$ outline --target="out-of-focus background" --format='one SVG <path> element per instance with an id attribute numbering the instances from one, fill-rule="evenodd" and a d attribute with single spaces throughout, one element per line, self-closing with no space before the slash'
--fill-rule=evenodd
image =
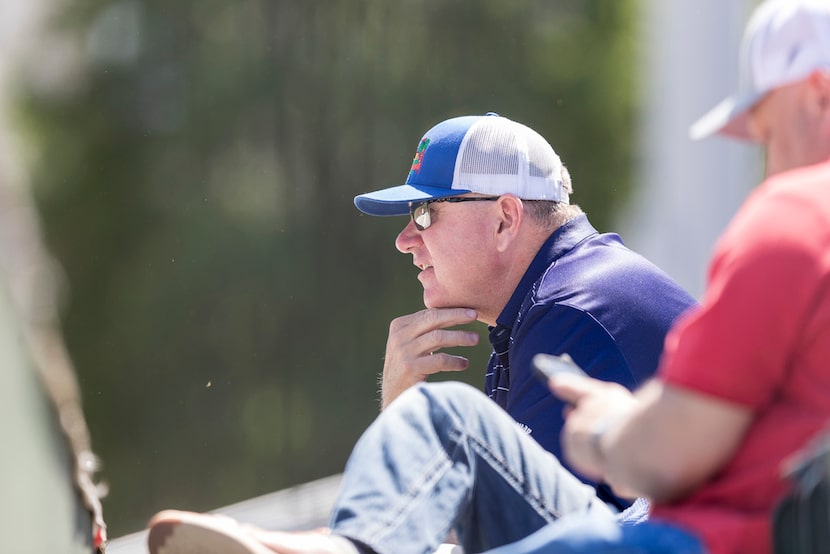
<path id="1" fill-rule="evenodd" d="M 353 195 L 404 181 L 421 133 L 445 117 L 494 111 L 533 127 L 549 140 L 571 170 L 578 202 L 601 231 L 619 231 L 626 243 L 663 267 L 695 295 L 700 295 L 711 245 L 762 170 L 756 151 L 718 139 L 693 144 L 687 137 L 688 124 L 737 86 L 736 51 L 753 0 L 308 0 L 31 0 L 0 4 L 0 185 L 33 198 L 46 244 L 63 267 L 61 322 L 80 385 L 94 450 L 100 455 L 110 492 L 103 505 L 112 538 L 141 529 L 153 512 L 167 507 L 207 510 L 340 472 L 353 443 L 378 412 L 377 383 L 390 319 L 423 308 L 412 260 L 395 252 L 393 242 L 405 219 L 364 217 L 352 206 Z M 467 351 L 473 368 L 459 378 L 478 385 L 488 351 L 485 328 L 481 347 Z"/>

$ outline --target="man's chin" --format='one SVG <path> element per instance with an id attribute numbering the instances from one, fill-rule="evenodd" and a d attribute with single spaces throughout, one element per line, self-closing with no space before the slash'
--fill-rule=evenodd
<path id="1" fill-rule="evenodd" d="M 424 294 L 423 301 L 425 307 L 430 309 L 437 308 L 451 308 L 459 306 L 457 303 L 453 303 L 446 300 L 437 299 Z"/>
<path id="2" fill-rule="evenodd" d="M 446 290 L 441 287 L 424 287 L 423 292 L 423 303 L 426 308 L 454 308 L 467 306 L 473 302 L 468 298 L 462 298 L 463 295 L 459 294 L 458 291 L 452 292 Z"/>
<path id="3" fill-rule="evenodd" d="M 423 303 L 425 307 L 429 309 L 442 307 L 435 299 L 430 297 L 425 290 L 423 297 Z"/>

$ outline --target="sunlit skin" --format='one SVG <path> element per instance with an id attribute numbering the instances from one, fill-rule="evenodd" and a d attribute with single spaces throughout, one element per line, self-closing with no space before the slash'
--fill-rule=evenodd
<path id="1" fill-rule="evenodd" d="M 513 195 L 504 195 L 494 201 L 459 203 L 436 203 L 430 206 L 433 224 L 421 232 L 410 219 L 394 243 L 400 252 L 412 255 L 414 265 L 420 269 L 418 278 L 423 288 L 424 310 L 396 318 L 390 324 L 381 383 L 381 408 L 385 407 L 406 389 L 439 372 L 465 370 L 469 365 L 468 358 L 443 352 L 445 348 L 477 345 L 480 337 L 475 332 L 453 328 L 477 320 L 492 326 L 550 231 L 533 223 L 525 215 L 523 202 Z"/>
<path id="2" fill-rule="evenodd" d="M 748 126 L 751 139 L 764 145 L 766 152 L 766 175 L 770 176 L 792 169 L 821 162 L 830 158 L 830 74 L 818 70 L 804 80 L 777 88 L 755 105 L 748 115 Z"/>
<path id="3" fill-rule="evenodd" d="M 492 325 L 509 297 L 509 293 L 503 290 L 504 268 L 500 266 L 500 258 L 492 255 L 497 222 L 495 215 L 491 216 L 498 208 L 498 202 L 478 202 L 474 203 L 436 203 L 431 205 L 432 225 L 423 231 L 418 230 L 410 219 L 395 240 L 396 248 L 403 253 L 412 255 L 414 265 L 420 269 L 418 280 L 422 283 L 424 305 L 429 308 L 466 307 L 476 310 L 480 321 Z"/>

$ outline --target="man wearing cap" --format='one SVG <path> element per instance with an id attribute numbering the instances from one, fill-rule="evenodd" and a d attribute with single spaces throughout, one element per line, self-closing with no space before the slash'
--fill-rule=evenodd
<path id="1" fill-rule="evenodd" d="M 478 334 L 447 328 L 477 319 L 490 327 L 489 338 L 493 348 L 485 378 L 485 392 L 502 407 L 544 448 L 559 456 L 563 404 L 532 374 L 531 359 L 536 353 L 568 354 L 591 375 L 635 389 L 655 372 L 667 331 L 677 316 L 695 301 L 654 265 L 624 247 L 617 234 L 598 234 L 579 207 L 568 203 L 572 187 L 569 174 L 550 144 L 534 130 L 497 114 L 451 118 L 431 128 L 421 139 L 405 184 L 357 196 L 354 204 L 364 213 L 376 216 L 410 215 L 410 220 L 395 240 L 397 249 L 414 257 L 426 309 L 391 322 L 382 380 L 382 406 L 386 406 L 402 392 L 436 372 L 466 369 L 467 359 L 439 352 L 442 347 L 475 345 Z M 599 485 L 599 497 L 621 510 L 629 504 Z"/>
<path id="2" fill-rule="evenodd" d="M 344 473 L 341 495 L 332 514 L 332 535 L 271 533 L 245 530 L 228 521 L 190 513 L 163 511 L 150 522 L 150 553 L 176 553 L 178 547 L 204 549 L 219 537 L 239 546 L 238 552 L 268 552 L 251 546 L 264 544 L 279 552 L 430 552 L 454 528 L 468 553 L 513 542 L 568 513 L 599 513 L 628 520 L 644 517 L 643 501 L 619 515 L 627 504 L 598 482 L 573 475 L 558 459 L 564 406 L 533 373 L 531 360 L 537 353 L 568 354 L 591 375 L 632 388 L 654 374 L 667 330 L 678 315 L 695 301 L 649 261 L 625 248 L 617 235 L 597 233 L 579 207 L 568 204 L 571 182 L 567 172 L 549 143 L 531 128 L 494 114 L 453 118 L 431 128 L 420 141 L 406 184 L 356 197 L 355 205 L 369 215 L 410 215 L 395 244 L 399 250 L 412 255 L 423 287 L 426 310 L 396 319 L 390 327 L 383 378 L 383 411 L 357 444 Z M 475 344 L 466 332 L 447 328 L 478 319 L 489 326 L 493 349 L 484 387 L 495 403 L 471 387 L 457 383 L 422 383 L 430 373 L 465 368 L 466 360 L 438 352 L 441 348 Z"/>
<path id="3" fill-rule="evenodd" d="M 717 134 L 761 143 L 766 148 L 766 179 L 740 209 L 716 246 L 702 306 L 682 318 L 669 336 L 658 377 L 633 395 L 616 385 L 565 375 L 550 380 L 553 392 L 574 405 L 562 433 L 565 455 L 581 472 L 610 482 L 616 489 L 650 497 L 653 506 L 650 521 L 634 526 L 621 525 L 609 517 L 566 517 L 522 541 L 491 554 L 559 552 L 656 552 L 765 554 L 772 551 L 771 522 L 774 508 L 791 488 L 784 471 L 792 457 L 811 443 L 830 421 L 830 3 L 826 0 L 770 0 L 758 7 L 747 25 L 742 46 L 740 91 L 717 106 L 690 128 L 694 138 Z M 829 551 L 826 542 L 803 551 Z M 827 520 L 814 522 L 826 530 Z"/>

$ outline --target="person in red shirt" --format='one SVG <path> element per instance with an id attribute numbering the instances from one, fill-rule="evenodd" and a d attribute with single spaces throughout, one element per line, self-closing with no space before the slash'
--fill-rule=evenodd
<path id="1" fill-rule="evenodd" d="M 720 104 L 691 128 L 693 138 L 716 134 L 762 143 L 767 155 L 766 181 L 748 198 L 716 245 L 701 306 L 684 316 L 668 336 L 658 376 L 633 395 L 614 384 L 568 375 L 554 377 L 549 384 L 556 395 L 574 405 L 567 418 L 562 439 L 566 459 L 582 473 L 609 482 L 619 494 L 635 494 L 652 499 L 651 521 L 634 527 L 588 531 L 589 522 L 560 520 L 534 537 L 541 549 L 515 543 L 503 552 L 560 552 L 556 546 L 580 544 L 566 552 L 636 545 L 640 552 L 663 551 L 668 540 L 671 551 L 762 554 L 771 550 L 771 512 L 790 487 L 781 468 L 825 428 L 830 418 L 830 130 L 830 3 L 825 0 L 771 0 L 759 6 L 748 24 L 743 43 L 741 91 Z"/>

